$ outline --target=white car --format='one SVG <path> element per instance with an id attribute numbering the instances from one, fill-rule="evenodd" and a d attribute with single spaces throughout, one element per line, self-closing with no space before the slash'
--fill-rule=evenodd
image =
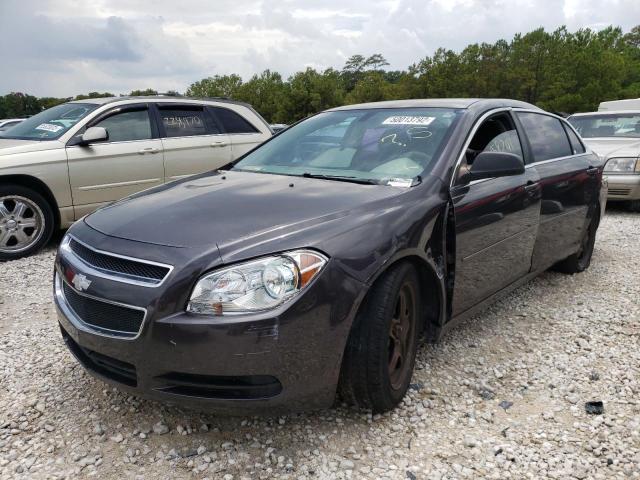
<path id="1" fill-rule="evenodd" d="M 9 119 L 0 119 L 0 132 L 5 131 L 14 126 L 20 123 L 25 119 L 22 118 L 13 118 Z"/>
<path id="2" fill-rule="evenodd" d="M 76 220 L 102 206 L 145 189 L 161 185 L 176 179 L 216 169 L 238 158 L 272 136 L 272 131 L 264 119 L 247 104 L 219 99 L 200 100 L 177 97 L 113 97 L 69 102 L 44 111 L 0 134 L 0 261 L 17 258 L 34 252 L 46 244 L 55 229 L 68 227 Z"/>
<path id="3" fill-rule="evenodd" d="M 640 211 L 640 108 L 636 110 L 601 111 L 589 113 L 581 113 L 570 116 L 568 120 L 582 137 L 587 145 L 606 162 L 604 171 L 608 179 L 608 201 L 625 201 L 633 211 Z"/>

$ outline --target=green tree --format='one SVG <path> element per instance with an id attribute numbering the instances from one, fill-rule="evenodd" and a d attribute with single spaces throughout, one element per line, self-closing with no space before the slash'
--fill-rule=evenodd
<path id="1" fill-rule="evenodd" d="M 148 88 L 144 90 L 134 90 L 130 92 L 129 96 L 153 96 L 158 95 L 158 91 L 150 88 Z"/>
<path id="2" fill-rule="evenodd" d="M 0 98 L 0 118 L 5 118 L 16 117 L 16 118 L 29 116 L 41 112 L 41 107 L 36 97 L 26 94 L 18 92 L 12 92 Z"/>
<path id="3" fill-rule="evenodd" d="M 240 76 L 235 74 L 230 75 L 216 75 L 213 77 L 209 77 L 196 82 L 192 83 L 186 93 L 187 96 L 196 97 L 221 97 L 232 98 L 236 96 L 243 82 Z"/>
<path id="4" fill-rule="evenodd" d="M 107 92 L 102 93 L 98 92 L 88 92 L 90 93 L 77 95 L 74 100 L 80 100 L 96 98 L 113 97 L 115 97 L 115 95 L 111 93 Z"/>

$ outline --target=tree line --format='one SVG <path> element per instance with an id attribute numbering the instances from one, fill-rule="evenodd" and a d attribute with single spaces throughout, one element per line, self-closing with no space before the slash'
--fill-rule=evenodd
<path id="1" fill-rule="evenodd" d="M 238 75 L 215 75 L 192 83 L 184 94 L 196 97 L 225 97 L 250 103 L 271 123 L 291 123 L 321 110 L 345 104 L 409 98 L 464 97 L 500 97 L 524 100 L 550 111 L 569 113 L 595 110 L 601 101 L 640 97 L 640 24 L 627 32 L 615 26 L 597 31 L 585 28 L 571 33 L 565 26 L 550 33 L 540 28 L 526 34 L 517 34 L 509 41 L 470 44 L 460 52 L 442 48 L 404 70 L 385 70 L 389 63 L 380 53 L 369 56 L 352 55 L 341 70 L 330 68 L 323 71 L 308 68 L 285 79 L 277 72 L 266 70 L 245 81 Z M 70 99 L 36 97 L 20 93 L 12 93 L 0 98 L 0 118 L 28 116 Z M 108 92 L 93 92 L 73 98 L 77 100 L 115 95 Z M 157 90 L 133 90 L 129 95 L 157 95 Z M 180 92 L 164 92 L 175 96 Z"/>

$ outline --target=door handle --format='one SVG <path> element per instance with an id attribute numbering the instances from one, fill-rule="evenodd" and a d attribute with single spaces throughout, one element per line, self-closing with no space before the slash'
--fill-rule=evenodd
<path id="1" fill-rule="evenodd" d="M 210 146 L 215 148 L 218 147 L 223 147 L 227 145 L 227 142 L 221 141 L 211 142 Z"/>
<path id="2" fill-rule="evenodd" d="M 538 189 L 539 185 L 539 183 L 537 182 L 528 182 L 525 186 L 524 188 L 526 192 L 530 192 Z"/>
<path id="3" fill-rule="evenodd" d="M 152 154 L 158 153 L 160 150 L 160 149 L 152 147 L 147 147 L 149 148 L 144 148 L 138 151 L 138 154 L 144 155 L 149 153 Z"/>
<path id="4" fill-rule="evenodd" d="M 598 167 L 594 167 L 590 166 L 587 170 L 587 173 L 592 176 L 597 174 L 598 170 L 599 170 Z"/>

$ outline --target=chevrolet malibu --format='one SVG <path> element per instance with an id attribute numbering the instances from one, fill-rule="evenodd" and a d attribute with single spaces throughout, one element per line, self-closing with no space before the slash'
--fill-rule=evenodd
<path id="1" fill-rule="evenodd" d="M 335 108 L 302 121 L 222 169 L 154 188 L 103 208 L 76 223 L 64 238 L 56 258 L 54 292 L 62 335 L 70 351 L 90 373 L 125 390 L 147 397 L 230 414 L 329 407 L 339 393 L 342 400 L 376 411 L 390 410 L 402 400 L 411 378 L 420 336 L 433 341 L 493 300 L 552 266 L 570 275 L 585 270 L 590 264 L 596 232 L 606 201 L 600 158 L 586 149 L 569 123 L 529 104 L 508 100 L 447 99 L 394 101 Z"/>

